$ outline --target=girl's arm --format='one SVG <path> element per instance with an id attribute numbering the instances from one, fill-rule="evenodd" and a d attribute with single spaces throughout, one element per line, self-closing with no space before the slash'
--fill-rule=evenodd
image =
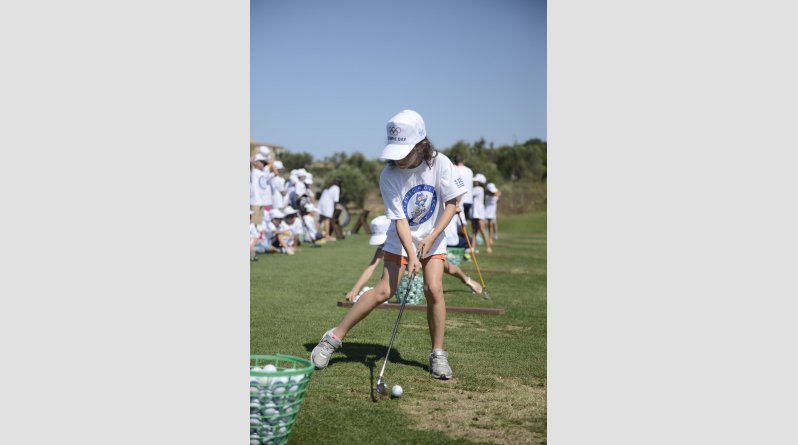
<path id="1" fill-rule="evenodd" d="M 401 243 L 405 250 L 408 256 L 408 261 L 407 270 L 409 274 L 416 272 L 420 269 L 420 264 L 417 257 L 416 250 L 413 244 L 410 228 L 407 219 L 397 219 L 396 222 L 396 231 Z"/>
<path id="2" fill-rule="evenodd" d="M 346 296 L 346 301 L 352 301 L 357 294 L 363 286 L 369 280 L 383 256 L 382 247 L 378 247 L 369 265 L 365 268 L 360 277 L 355 284 L 350 292 Z"/>
<path id="3" fill-rule="evenodd" d="M 457 204 L 458 198 L 453 198 L 446 202 L 444 211 L 442 216 L 439 220 L 438 223 L 432 232 L 419 243 L 418 250 L 422 250 L 426 247 L 432 246 L 435 241 L 446 228 L 457 210 Z"/>

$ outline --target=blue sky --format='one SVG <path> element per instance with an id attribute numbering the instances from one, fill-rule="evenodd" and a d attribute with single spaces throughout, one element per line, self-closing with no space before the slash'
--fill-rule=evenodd
<path id="1" fill-rule="evenodd" d="M 250 17 L 250 133 L 256 141 L 281 145 L 294 152 L 309 152 L 319 159 L 338 151 L 363 153 L 370 158 L 377 158 L 384 144 L 385 125 L 390 117 L 405 108 L 415 109 L 424 118 L 430 140 L 437 148 L 445 149 L 460 139 L 470 142 L 482 138 L 499 146 L 536 137 L 546 140 L 546 2 L 537 0 L 455 1 L 450 0 L 390 2 L 379 0 L 306 1 L 251 0 Z"/>

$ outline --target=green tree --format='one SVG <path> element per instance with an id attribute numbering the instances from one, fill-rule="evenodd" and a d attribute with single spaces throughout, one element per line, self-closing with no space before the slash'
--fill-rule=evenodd
<path id="1" fill-rule="evenodd" d="M 288 171 L 301 168 L 306 168 L 313 163 L 313 155 L 307 152 L 295 153 L 285 151 L 280 155 L 279 159 L 283 162 L 285 171 Z"/>
<path id="2" fill-rule="evenodd" d="M 327 173 L 324 180 L 324 188 L 329 187 L 337 176 L 342 179 L 340 203 L 345 206 L 352 203 L 357 207 L 362 207 L 368 192 L 374 188 L 365 175 L 358 169 L 350 165 L 341 165 L 341 166 Z"/>
<path id="3" fill-rule="evenodd" d="M 379 177 L 383 167 L 384 167 L 384 163 L 378 160 L 369 160 L 361 152 L 354 152 L 345 162 L 345 164 L 358 169 L 367 179 L 372 186 L 379 186 Z"/>

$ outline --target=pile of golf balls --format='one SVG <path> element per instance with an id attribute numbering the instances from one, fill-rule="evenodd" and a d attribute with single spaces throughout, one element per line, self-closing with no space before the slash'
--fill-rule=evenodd
<path id="1" fill-rule="evenodd" d="M 419 271 L 413 280 L 412 287 L 407 298 L 406 304 L 425 304 L 424 292 L 423 289 L 424 285 L 423 274 Z M 406 294 L 409 281 L 409 275 L 405 272 L 400 282 L 396 292 L 396 302 L 400 304 Z"/>
<path id="2" fill-rule="evenodd" d="M 463 253 L 463 249 L 453 249 L 447 248 L 446 260 L 450 263 L 455 265 L 459 265 L 464 257 Z"/>
<path id="3" fill-rule="evenodd" d="M 373 289 L 371 288 L 373 287 L 364 286 L 356 296 L 354 297 L 353 302 L 357 302 L 361 295 L 362 295 L 369 290 Z"/>
<path id="4" fill-rule="evenodd" d="M 250 445 L 275 445 L 285 443 L 294 421 L 294 417 L 299 407 L 309 380 L 309 375 L 300 374 L 289 376 L 250 376 Z M 252 367 L 250 372 L 266 373 L 277 372 L 278 368 L 272 364 L 267 364 L 262 367 Z M 292 371 L 296 369 L 290 368 L 279 371 Z"/>

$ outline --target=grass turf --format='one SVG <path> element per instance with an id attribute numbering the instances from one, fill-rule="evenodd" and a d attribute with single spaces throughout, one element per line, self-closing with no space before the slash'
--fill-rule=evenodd
<path id="1" fill-rule="evenodd" d="M 350 331 L 341 350 L 333 355 L 329 368 L 314 372 L 288 443 L 298 444 L 377 443 L 437 444 L 546 443 L 546 213 L 502 217 L 499 221 L 500 239 L 494 243 L 494 253 L 489 256 L 481 246 L 477 259 L 492 300 L 483 300 L 455 278 L 444 274 L 443 283 L 447 305 L 505 308 L 505 316 L 447 313 L 445 345 L 455 377 L 449 381 L 432 380 L 426 368 L 430 344 L 425 312 L 405 311 L 385 373 L 386 383 L 403 385 L 405 393 L 400 399 L 379 398 L 376 392 L 376 382 L 398 311 L 377 309 Z M 375 247 L 368 245 L 368 236 L 362 233 L 314 249 L 305 245 L 297 255 L 262 255 L 250 267 L 250 350 L 252 354 L 286 354 L 307 358 L 325 331 L 338 323 L 348 309 L 335 306 L 349 290 L 371 258 Z M 473 261 L 460 264 L 473 280 L 479 280 Z M 381 273 L 381 266 L 366 285 L 374 286 Z"/>

